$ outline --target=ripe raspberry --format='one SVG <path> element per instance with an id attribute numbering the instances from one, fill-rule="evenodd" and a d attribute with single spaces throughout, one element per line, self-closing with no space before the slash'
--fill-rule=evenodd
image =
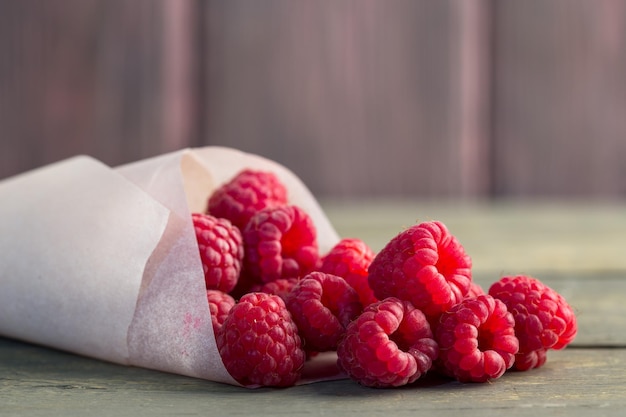
<path id="1" fill-rule="evenodd" d="M 435 317 L 464 299 L 469 290 L 471 281 L 471 260 L 458 241 L 441 222 L 425 222 L 405 230 L 392 239 L 376 256 L 369 267 L 369 283 L 377 298 L 382 299 L 392 296 L 409 301 L 428 316 Z"/>
<path id="2" fill-rule="evenodd" d="M 300 377 L 305 358 L 305 353 L 301 346 L 301 341 L 298 330 L 282 300 L 278 296 L 262 293 L 250 293 L 243 296 L 237 304 L 232 307 L 216 338 L 218 349 L 225 367 L 232 377 L 243 385 L 275 386 L 279 387 L 292 386 Z"/>
<path id="3" fill-rule="evenodd" d="M 265 209 L 257 213 L 251 218 L 243 232 L 245 251 L 244 263 L 245 267 L 245 273 L 252 279 L 258 282 L 268 282 L 281 278 L 297 278 L 303 276 L 318 266 L 319 254 L 315 225 L 309 215 L 303 210 L 296 206 L 287 205 Z"/>
<path id="4" fill-rule="evenodd" d="M 307 350 L 322 351 L 335 350 L 339 339 L 343 334 L 348 323 L 361 313 L 362 308 L 356 292 L 343 278 L 333 275 L 320 272 L 312 272 L 299 281 L 287 297 L 286 304 L 300 332 Z"/>
<path id="5" fill-rule="evenodd" d="M 470 285 L 470 288 L 468 292 L 463 299 L 475 298 L 481 295 L 485 295 L 486 294 L 480 285 L 472 281 Z M 436 330 L 440 323 L 440 314 L 435 316 L 429 316 L 429 321 L 431 325 L 431 328 L 434 334 L 436 334 Z"/>
<path id="6" fill-rule="evenodd" d="M 516 354 L 514 366 L 513 368 L 518 371 L 524 371 L 543 366 L 547 360 L 547 349 L 541 349 L 526 353 L 521 353 Z"/>
<path id="7" fill-rule="evenodd" d="M 505 303 L 515 319 L 515 330 L 520 343 L 520 349 L 516 359 L 515 369 L 520 370 L 526 370 L 543 365 L 545 361 L 545 349 L 562 349 L 573 340 L 577 332 L 577 325 L 576 318 L 572 309 L 563 297 L 554 290 L 533 277 L 522 275 L 503 277 L 489 288 L 489 294 Z"/>
<path id="8" fill-rule="evenodd" d="M 213 192 L 209 199 L 207 212 L 215 216 L 228 219 L 236 226 L 243 229 L 252 215 L 264 208 L 287 204 L 287 189 L 274 173 L 249 169 L 245 169 L 228 182 Z"/>
<path id="9" fill-rule="evenodd" d="M 375 255 L 366 243 L 359 239 L 350 239 L 346 238 L 341 240 L 323 257 L 320 271 L 339 276 L 345 279 L 350 286 L 355 289 L 361 302 L 364 307 L 378 301 L 368 283 L 368 269 Z"/>
<path id="10" fill-rule="evenodd" d="M 284 300 L 285 302 L 286 298 L 299 281 L 299 278 L 279 278 L 277 280 L 262 284 L 255 284 L 250 290 L 250 292 L 262 292 L 270 294 L 277 295 Z"/>
<path id="11" fill-rule="evenodd" d="M 435 339 L 439 345 L 439 350 L 438 370 L 463 382 L 483 382 L 498 378 L 513 365 L 515 355 L 518 350 L 519 344 L 514 332 L 514 319 L 502 302 L 488 295 L 482 295 L 475 298 L 468 298 L 442 314 L 435 335 Z"/>
<path id="12" fill-rule="evenodd" d="M 410 303 L 391 297 L 372 304 L 365 308 L 362 314 L 350 323 L 337 348 L 338 364 L 352 379 L 365 386 L 376 387 L 396 387 L 414 382 L 429 370 L 438 353 L 438 346 L 434 339 L 428 322 L 424 314 Z"/>
<path id="13" fill-rule="evenodd" d="M 474 298 L 479 296 L 480 295 L 484 295 L 486 294 L 482 287 L 478 284 L 473 281 L 470 283 L 470 287 L 468 292 L 465 297 L 466 298 Z"/>
<path id="14" fill-rule="evenodd" d="M 207 290 L 207 295 L 214 333 L 217 334 L 217 333 L 227 317 L 230 310 L 235 304 L 234 298 L 224 292 L 217 290 Z"/>
<path id="15" fill-rule="evenodd" d="M 237 283 L 242 267 L 244 252 L 242 235 L 239 229 L 231 224 L 228 220 L 201 213 L 193 213 L 192 218 L 201 258 L 207 289 L 215 289 L 225 292 L 230 292 Z"/>

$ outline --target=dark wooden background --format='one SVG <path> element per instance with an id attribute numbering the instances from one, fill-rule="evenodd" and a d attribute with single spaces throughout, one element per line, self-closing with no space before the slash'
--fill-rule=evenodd
<path id="1" fill-rule="evenodd" d="M 112 166 L 189 146 L 225 145 L 264 155 L 290 167 L 321 197 L 543 197 L 620 198 L 626 196 L 626 1 L 620 0 L 467 0 L 244 1 L 124 0 L 0 0 L 0 178 L 81 153 L 92 155 Z"/>

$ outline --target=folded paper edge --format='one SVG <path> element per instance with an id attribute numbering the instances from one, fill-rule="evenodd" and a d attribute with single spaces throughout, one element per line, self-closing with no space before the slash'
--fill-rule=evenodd
<path id="1" fill-rule="evenodd" d="M 107 266 L 101 276 L 105 278 L 120 277 L 120 285 L 101 291 L 93 290 L 98 284 L 92 274 L 76 272 L 86 269 L 90 272 L 103 262 L 95 253 L 94 244 L 97 240 L 89 239 L 89 244 L 74 242 L 74 236 L 87 230 L 97 234 L 101 232 L 112 238 L 120 228 L 125 229 L 136 226 L 135 215 L 155 220 L 165 215 L 165 209 L 148 198 L 144 193 L 97 159 L 84 155 L 79 155 L 14 176 L 0 182 L 0 194 L 9 193 L 13 203 L 5 203 L 0 209 L 5 218 L 13 218 L 9 224 L 5 223 L 2 238 L 9 239 L 7 254 L 19 249 L 10 259 L 6 259 L 2 266 L 13 271 L 15 276 L 27 275 L 20 278 L 20 282 L 11 284 L 12 277 L 4 276 L 3 292 L 13 299 L 3 301 L 0 310 L 12 308 L 11 303 L 20 304 L 2 318 L 7 322 L 3 334 L 22 340 L 116 363 L 129 364 L 126 337 L 134 309 L 134 303 L 141 281 L 129 279 L 134 269 L 143 270 L 142 256 L 147 260 L 153 248 L 148 244 L 135 262 L 119 275 Z M 104 190 L 95 187 L 94 182 L 104 182 L 111 188 L 127 193 L 143 209 L 134 211 L 130 218 L 119 219 L 115 212 L 118 202 L 108 199 Z M 99 314 L 94 318 L 96 323 L 110 323 L 106 330 L 97 330 L 84 320 L 90 314 Z M 139 239 L 146 244 L 149 239 L 159 240 L 161 231 L 153 229 Z M 127 255 L 119 250 L 129 245 L 125 241 L 123 245 L 109 245 L 106 254 Z M 67 314 L 83 311 L 76 301 L 88 299 L 86 314 Z M 92 221 L 92 213 L 100 209 L 104 210 L 98 220 L 104 224 Z M 48 244 L 39 240 L 43 235 L 55 239 Z M 118 294 L 107 302 L 102 294 Z M 115 320 L 109 320 L 109 314 L 122 314 Z M 72 253 L 75 259 L 67 260 L 63 254 Z M 73 273 L 78 274 L 72 282 L 67 281 Z M 68 319 L 67 325 L 59 319 L 65 315 Z M 21 222 L 19 218 L 27 218 L 28 222 Z M 105 340 L 94 340 L 105 335 Z M 35 226 L 36 232 L 27 232 Z M 44 326 L 39 332 L 36 326 Z M 39 284 L 30 283 L 36 279 Z"/>
<path id="2" fill-rule="evenodd" d="M 189 207 L 189 187 L 194 185 L 189 176 L 189 171 L 197 181 L 212 183 L 211 179 L 204 168 L 189 160 L 188 150 L 181 150 L 121 167 L 119 171 L 171 210 L 170 220 L 163 240 L 155 249 L 144 274 L 144 289 L 137 302 L 138 307 L 128 337 L 133 364 L 162 371 L 236 385 L 240 385 L 230 376 L 221 362 L 212 328 L 210 313 L 204 290 L 204 280 Z M 174 275 L 181 283 L 188 282 L 182 287 L 184 302 L 165 299 L 164 295 L 177 293 L 182 290 L 174 285 L 166 294 L 155 293 L 148 283 L 162 287 L 170 285 L 167 279 Z M 164 311 L 169 311 L 168 319 L 178 323 L 161 334 L 157 331 L 164 324 L 154 318 Z M 171 264 L 185 257 L 184 265 Z M 179 354 L 172 356 L 171 349 L 178 349 Z M 153 312 L 154 306 L 162 306 L 161 310 Z M 147 166 L 151 175 L 144 175 Z M 167 334 L 169 339 L 164 338 L 162 334 Z M 146 296 L 150 301 L 144 303 Z M 172 202 L 172 194 L 176 195 Z"/>

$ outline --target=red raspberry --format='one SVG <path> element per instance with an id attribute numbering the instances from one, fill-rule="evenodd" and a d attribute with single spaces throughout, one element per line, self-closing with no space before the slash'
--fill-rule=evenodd
<path id="1" fill-rule="evenodd" d="M 302 209 L 296 206 L 289 205 L 264 209 L 256 214 L 251 218 L 243 232 L 245 251 L 244 261 L 246 274 L 252 279 L 258 282 L 268 282 L 281 278 L 297 278 L 303 276 L 317 267 L 319 260 L 319 252 L 315 226 L 309 215 Z"/>
<path id="2" fill-rule="evenodd" d="M 243 296 L 237 304 L 232 307 L 217 336 L 217 346 L 225 367 L 232 377 L 243 385 L 278 386 L 276 387 L 293 386 L 300 377 L 305 358 L 305 353 L 301 346 L 301 341 L 298 330 L 281 298 L 277 296 L 263 293 L 250 293 Z"/>
<path id="3" fill-rule="evenodd" d="M 545 349 L 562 349 L 573 340 L 577 332 L 577 321 L 572 309 L 563 297 L 554 290 L 533 277 L 522 275 L 503 277 L 489 288 L 489 294 L 505 303 L 515 319 L 515 330 L 520 343 L 520 349 L 516 359 L 515 369 L 520 370 L 525 370 L 540 366 L 545 363 Z"/>
<path id="4" fill-rule="evenodd" d="M 242 235 L 239 229 L 231 224 L 227 219 L 219 218 L 210 215 L 198 213 L 193 213 L 192 218 L 201 258 L 207 289 L 215 289 L 225 292 L 230 292 L 237 283 L 242 267 L 244 252 Z"/>
<path id="5" fill-rule="evenodd" d="M 396 387 L 414 382 L 429 370 L 438 353 L 438 347 L 433 337 L 430 326 L 424 314 L 410 303 L 392 297 L 372 304 L 365 308 L 362 314 L 350 323 L 343 338 L 339 342 L 337 350 L 339 367 L 345 371 L 349 377 L 365 386 L 376 387 Z"/>
<path id="6" fill-rule="evenodd" d="M 470 288 L 464 299 L 476 298 L 481 295 L 485 295 L 486 294 L 482 287 L 478 284 L 473 281 L 470 284 Z M 429 319 L 433 333 L 436 333 L 436 330 L 439 325 L 440 314 L 435 316 L 429 316 Z"/>
<path id="7" fill-rule="evenodd" d="M 368 283 L 368 269 L 374 257 L 374 253 L 365 242 L 359 239 L 350 239 L 346 238 L 341 240 L 323 257 L 320 271 L 342 277 L 358 293 L 361 303 L 364 307 L 378 301 Z"/>
<path id="8" fill-rule="evenodd" d="M 461 301 L 469 291 L 471 280 L 471 260 L 458 241 L 441 222 L 425 222 L 405 230 L 392 239 L 376 256 L 369 267 L 369 283 L 377 298 L 381 299 L 392 296 L 409 301 L 428 316 L 434 317 Z"/>
<path id="9" fill-rule="evenodd" d="M 255 284 L 250 290 L 250 292 L 262 292 L 277 295 L 285 301 L 286 298 L 299 281 L 299 278 L 281 278 L 274 281 L 262 284 Z"/>
<path id="10" fill-rule="evenodd" d="M 480 295 L 484 295 L 486 294 L 482 287 L 478 284 L 476 282 L 472 281 L 470 285 L 470 288 L 468 292 L 465 297 L 466 298 L 474 298 L 479 296 Z"/>
<path id="11" fill-rule="evenodd" d="M 299 281 L 287 297 L 286 304 L 304 340 L 306 349 L 316 351 L 326 351 L 335 349 L 338 341 L 345 331 L 345 327 L 361 312 L 362 308 L 356 292 L 343 278 L 333 275 L 320 272 L 312 272 Z"/>
<path id="12" fill-rule="evenodd" d="M 217 217 L 227 218 L 236 226 L 243 229 L 252 215 L 264 208 L 287 204 L 287 189 L 274 173 L 249 169 L 245 169 L 239 173 L 232 179 L 214 191 L 209 199 L 207 212 Z"/>
<path id="13" fill-rule="evenodd" d="M 207 297 L 214 331 L 215 335 L 224 322 L 231 308 L 235 305 L 235 301 L 233 297 L 219 290 L 207 290 Z"/>
<path id="14" fill-rule="evenodd" d="M 475 298 L 467 298 L 441 315 L 439 324 L 435 333 L 435 339 L 438 343 L 440 349 L 439 353 L 438 368 L 444 373 L 457 379 L 462 382 L 483 382 L 498 378 L 508 369 L 512 366 L 519 346 L 518 340 L 515 336 L 513 316 L 508 312 L 504 303 L 488 295 L 482 295 Z"/>
<path id="15" fill-rule="evenodd" d="M 540 349 L 528 353 L 516 354 L 514 366 L 514 369 L 518 371 L 524 371 L 540 367 L 544 365 L 547 359 L 547 349 Z"/>

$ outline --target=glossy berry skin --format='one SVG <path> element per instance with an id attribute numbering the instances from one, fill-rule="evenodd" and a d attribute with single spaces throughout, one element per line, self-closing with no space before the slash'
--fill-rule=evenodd
<path id="1" fill-rule="evenodd" d="M 322 259 L 322 264 L 319 271 L 342 277 L 351 287 L 355 289 L 361 302 L 364 307 L 379 300 L 375 296 L 368 282 L 368 269 L 374 257 L 374 254 L 370 247 L 362 240 L 354 238 L 344 238 L 337 243 Z"/>
<path id="2" fill-rule="evenodd" d="M 229 181 L 213 192 L 208 201 L 207 212 L 214 216 L 228 219 L 238 228 L 243 229 L 253 214 L 265 208 L 287 204 L 288 196 L 286 187 L 276 175 L 272 172 L 249 169 L 244 169 Z"/>
<path id="3" fill-rule="evenodd" d="M 197 241 L 205 279 L 206 289 L 214 289 L 228 293 L 235 287 L 239 278 L 242 268 L 244 254 L 243 239 L 240 230 L 225 219 L 201 213 L 192 213 L 192 220 Z"/>
<path id="4" fill-rule="evenodd" d="M 252 281 L 265 283 L 281 278 L 300 278 L 315 269 L 319 262 L 319 253 L 316 228 L 310 216 L 298 206 L 287 205 L 261 210 L 252 217 L 243 231 L 243 236 L 245 249 L 244 266 L 246 277 Z"/>
<path id="5" fill-rule="evenodd" d="M 209 305 L 214 333 L 216 334 L 219 330 L 226 319 L 230 310 L 235 304 L 234 298 L 228 294 L 218 290 L 207 290 L 207 298 Z"/>
<path id="6" fill-rule="evenodd" d="M 372 304 L 365 308 L 362 314 L 350 323 L 337 348 L 338 366 L 347 373 L 350 378 L 365 386 L 382 388 L 397 387 L 412 383 L 430 370 L 438 352 L 438 348 L 425 315 L 409 302 L 391 297 Z"/>
<path id="7" fill-rule="evenodd" d="M 476 282 L 472 281 L 470 284 L 470 288 L 465 298 L 473 298 L 477 297 L 481 295 L 485 295 L 486 293 L 482 287 L 478 284 Z"/>
<path id="8" fill-rule="evenodd" d="M 542 366 L 545 362 L 547 349 L 561 349 L 568 345 L 575 337 L 577 332 L 577 321 L 572 308 L 560 294 L 537 279 L 526 275 L 518 275 L 516 276 L 504 276 L 489 287 L 489 294 L 503 302 L 512 314 L 515 320 L 515 331 L 520 343 L 520 349 L 516 358 L 515 369 L 520 370 L 526 370 Z"/>
<path id="9" fill-rule="evenodd" d="M 331 274 L 319 272 L 312 272 L 301 279 L 295 286 L 286 298 L 286 304 L 304 340 L 306 349 L 321 352 L 335 349 L 340 337 L 344 334 L 346 326 L 363 310 L 356 291 L 342 278 Z"/>
<path id="10" fill-rule="evenodd" d="M 216 338 L 218 349 L 225 367 L 232 377 L 244 386 L 267 386 L 284 387 L 294 385 L 300 377 L 305 358 L 297 328 L 281 297 L 264 293 L 250 293 L 243 296 L 236 305 L 232 307 Z"/>
<path id="11" fill-rule="evenodd" d="M 471 260 L 458 240 L 451 234 L 443 223 L 435 221 L 415 225 L 398 234 L 376 255 L 369 268 L 369 283 L 377 298 L 396 297 L 410 302 L 430 317 L 436 317 L 464 299 L 470 289 L 471 277 Z"/>
<path id="12" fill-rule="evenodd" d="M 273 281 L 266 283 L 261 283 L 253 285 L 250 289 L 250 292 L 262 292 L 277 295 L 285 301 L 287 297 L 300 280 L 299 278 L 280 278 Z"/>
<path id="13" fill-rule="evenodd" d="M 515 356 L 519 348 L 519 342 L 515 335 L 513 317 L 502 302 L 488 295 L 481 295 L 477 297 L 466 299 L 441 315 L 435 334 L 435 339 L 439 345 L 439 356 L 437 367 L 439 371 L 462 382 L 484 382 L 498 378 L 513 365 Z"/>
<path id="14" fill-rule="evenodd" d="M 548 349 L 539 349 L 534 351 L 524 353 L 520 353 L 516 354 L 515 361 L 513 369 L 517 371 L 526 371 L 534 368 L 538 368 L 542 366 L 546 363 L 547 359 L 547 353 Z"/>

